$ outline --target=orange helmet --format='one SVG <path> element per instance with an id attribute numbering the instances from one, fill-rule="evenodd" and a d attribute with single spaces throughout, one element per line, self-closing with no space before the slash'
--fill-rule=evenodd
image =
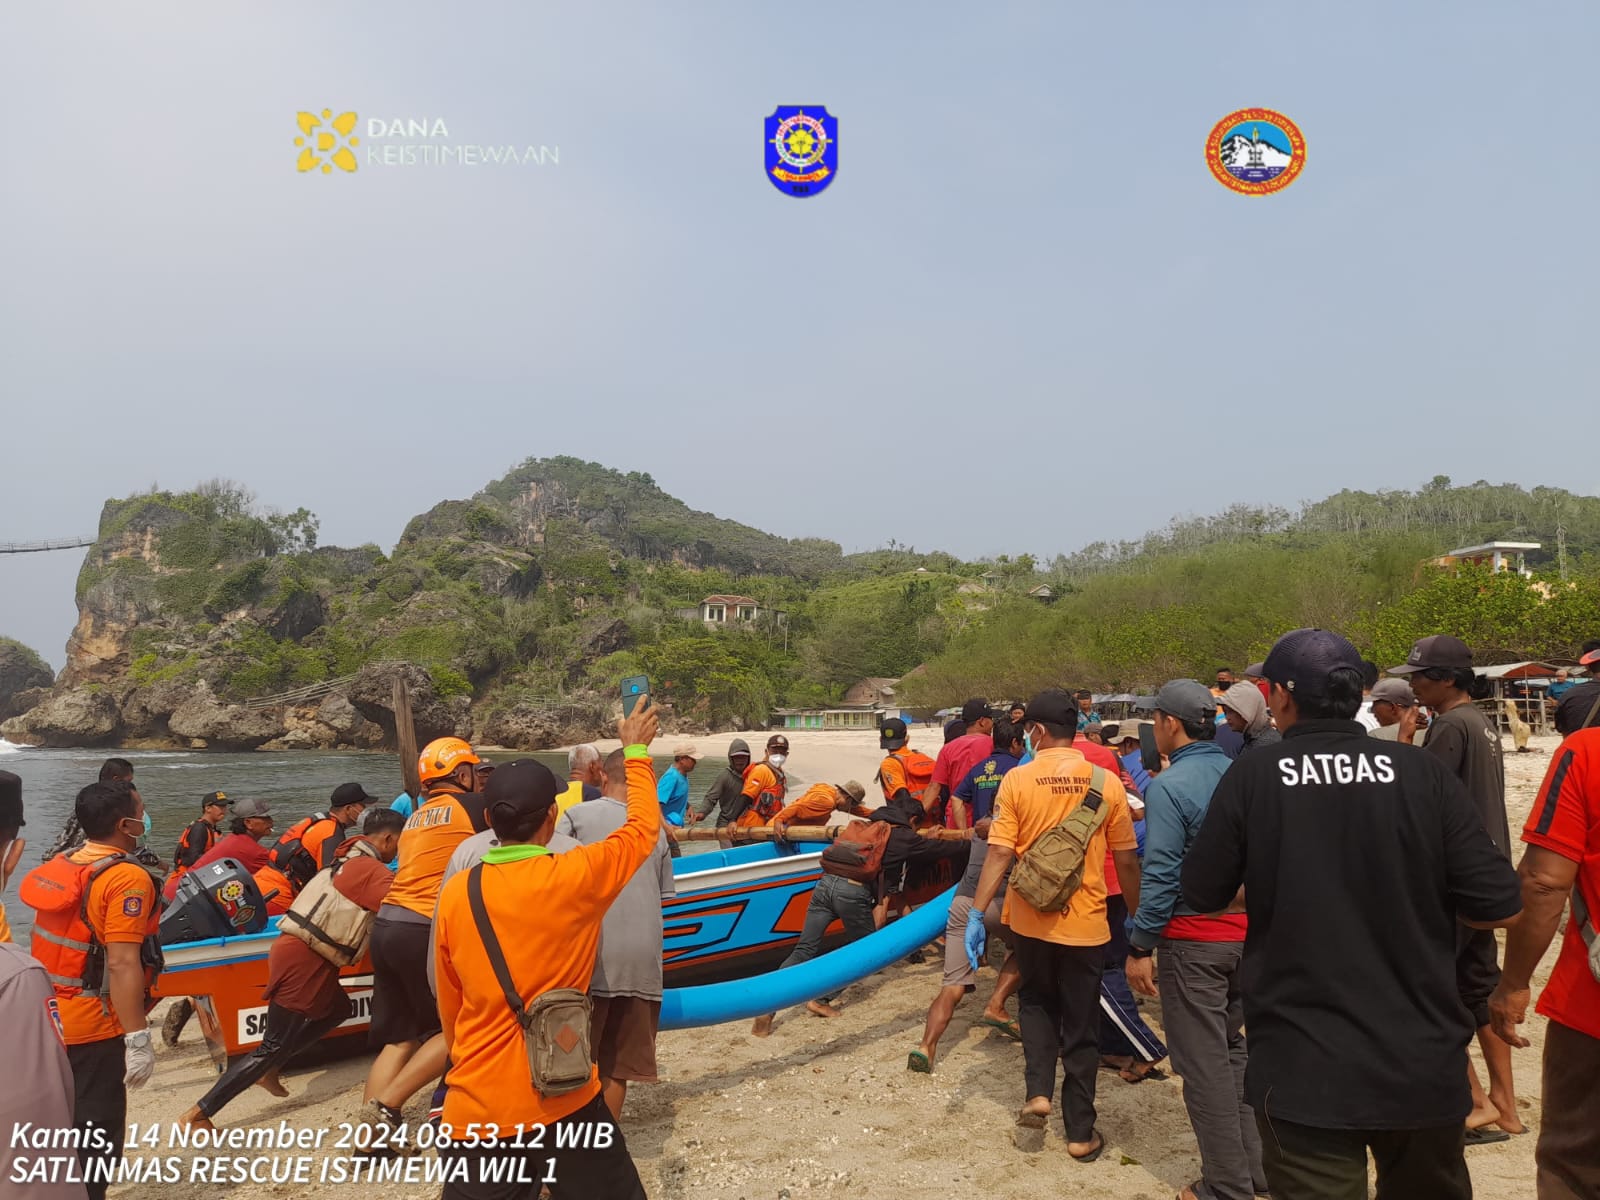
<path id="1" fill-rule="evenodd" d="M 461 764 L 476 764 L 481 761 L 467 741 L 454 737 L 443 737 L 430 742 L 424 749 L 419 757 L 419 778 L 423 783 L 450 775 Z"/>

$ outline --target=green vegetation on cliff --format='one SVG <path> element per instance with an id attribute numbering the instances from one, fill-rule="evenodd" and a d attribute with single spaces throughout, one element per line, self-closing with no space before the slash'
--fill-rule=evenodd
<path id="1" fill-rule="evenodd" d="M 609 697 L 621 675 L 645 671 L 680 709 L 712 723 L 763 723 L 776 706 L 830 702 L 862 676 L 898 677 L 927 664 L 905 687 L 912 699 L 933 706 L 972 693 L 1016 695 L 1050 682 L 1125 689 L 1258 659 L 1279 631 L 1311 623 L 1345 631 L 1380 661 L 1399 661 L 1413 637 L 1449 628 L 1491 655 L 1561 653 L 1589 636 L 1600 596 L 1600 501 L 1547 488 L 1453 487 L 1440 478 L 1417 492 L 1343 493 L 1299 512 L 1237 507 L 1215 517 L 1179 521 L 1140 542 L 1093 546 L 1041 568 L 1027 555 L 975 565 L 898 546 L 846 557 L 832 541 L 780 538 L 682 505 L 640 472 L 626 475 L 569 457 L 528 461 L 469 499 L 446 501 L 410 521 L 391 556 L 372 546 L 349 550 L 317 546 L 314 515 L 261 513 L 238 485 L 214 482 L 191 493 L 156 492 L 109 503 L 79 579 L 81 682 L 149 687 L 204 678 L 225 701 L 255 698 L 351 674 L 370 662 L 402 658 L 424 665 L 442 696 L 473 695 L 482 714 L 548 706 L 587 692 Z M 1496 537 L 1545 541 L 1537 588 L 1517 577 L 1437 570 L 1423 564 L 1454 545 Z M 751 596 L 762 610 L 756 622 L 714 631 L 683 615 L 712 593 Z M 1029 593 L 1047 583 L 1050 603 Z"/>

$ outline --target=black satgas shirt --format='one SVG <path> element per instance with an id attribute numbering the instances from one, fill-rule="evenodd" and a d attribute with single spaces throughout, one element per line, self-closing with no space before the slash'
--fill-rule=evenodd
<path id="1" fill-rule="evenodd" d="M 1244 755 L 1221 779 L 1180 875 L 1185 901 L 1201 913 L 1219 911 L 1245 886 L 1249 925 L 1241 972 L 1248 1043 L 1246 1097 L 1259 1114 L 1309 1126 L 1344 1129 L 1404 1129 L 1460 1123 L 1471 1109 L 1464 1061 L 1473 1021 L 1456 994 L 1456 916 L 1483 923 L 1504 920 L 1521 910 L 1517 874 L 1488 836 L 1466 791 L 1435 757 L 1415 747 L 1373 740 L 1356 721 L 1310 720 L 1291 726 L 1281 743 Z"/>

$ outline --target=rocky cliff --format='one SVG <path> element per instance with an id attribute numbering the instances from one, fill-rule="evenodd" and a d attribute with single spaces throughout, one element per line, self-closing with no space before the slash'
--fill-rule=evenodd
<path id="1" fill-rule="evenodd" d="M 408 522 L 391 556 L 373 546 L 345 549 L 316 546 L 316 519 L 303 510 L 289 516 L 258 513 L 242 488 L 215 483 L 187 493 L 158 492 L 107 502 L 77 582 L 78 614 L 62 675 L 4 675 L 0 654 L 0 731 L 14 741 L 61 746 L 268 748 L 378 747 L 393 744 L 390 679 L 401 670 L 412 685 L 419 739 L 450 733 L 531 749 L 597 735 L 605 725 L 615 678 L 636 667 L 626 657 L 659 617 L 748 571 L 802 580 L 839 568 L 840 547 L 827 541 L 785 539 L 693 510 L 662 492 L 646 474 L 623 475 L 577 459 L 531 460 L 469 499 L 446 501 Z"/>
<path id="2" fill-rule="evenodd" d="M 43 689 L 48 689 L 54 681 L 54 673 L 46 662 L 32 649 L 11 638 L 0 637 L 0 722 L 25 710 L 44 699 Z"/>

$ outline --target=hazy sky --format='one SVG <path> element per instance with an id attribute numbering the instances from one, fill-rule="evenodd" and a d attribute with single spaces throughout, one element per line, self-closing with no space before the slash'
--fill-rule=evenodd
<path id="1" fill-rule="evenodd" d="M 9 117 L 0 180 L 0 400 L 7 453 L 0 476 L 0 541 L 93 532 L 102 501 L 157 482 L 176 489 L 218 474 L 248 483 L 266 504 L 319 512 L 325 543 L 393 542 L 411 514 L 474 490 L 528 455 L 571 454 L 650 473 L 686 503 L 787 535 L 825 535 L 854 550 L 896 541 L 973 556 L 1003 551 L 1050 554 L 1242 501 L 1293 504 L 1347 487 L 1414 486 L 1437 473 L 1591 490 L 1596 403 L 1597 11 L 1590 3 L 1481 4 L 763 4 L 57 3 L 0 11 L 0 98 Z M 326 107 L 384 118 L 444 119 L 453 142 L 555 146 L 559 166 L 380 168 L 297 174 L 295 112 Z M 1245 198 L 1213 181 L 1202 154 L 1212 124 L 1247 105 L 1283 111 L 1308 139 L 1305 173 L 1283 194 Z M 762 176 L 762 119 L 779 104 L 825 104 L 840 120 L 840 174 L 825 194 L 801 201 L 779 194 Z M 0 629 L 62 663 L 79 553 L 0 557 Z"/>

